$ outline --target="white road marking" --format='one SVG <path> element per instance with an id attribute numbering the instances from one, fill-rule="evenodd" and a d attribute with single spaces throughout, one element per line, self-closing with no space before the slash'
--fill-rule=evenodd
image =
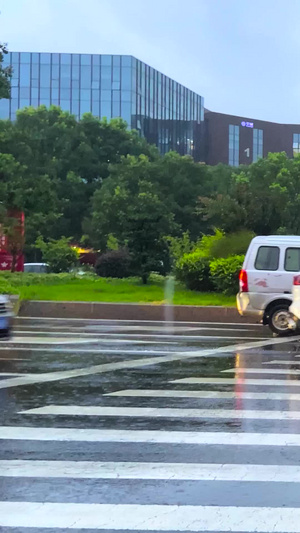
<path id="1" fill-rule="evenodd" d="M 28 361 L 31 359 L 29 358 L 13 358 L 9 357 L 5 358 L 1 357 L 3 358 L 0 358 L 0 364 L 2 360 L 3 361 Z M 12 349 L 14 350 L 20 351 L 20 348 L 14 348 L 16 349 Z M 9 350 L 10 352 L 11 350 L 11 349 Z M 5 347 L 4 350 L 6 349 Z M 23 351 L 23 348 L 22 349 Z"/>
<path id="2" fill-rule="evenodd" d="M 226 506 L 158 505 L 90 504 L 22 502 L 0 502 L 0 525 L 4 527 L 57 528 L 82 529 L 152 531 L 189 531 L 252 532 L 259 531 L 263 533 L 278 532 L 300 533 L 300 508 L 270 507 L 246 507 Z"/>
<path id="3" fill-rule="evenodd" d="M 22 427 L 16 426 L 0 426 L 0 440 L 16 440 L 84 442 L 148 443 L 177 444 L 222 445 L 241 446 L 245 445 L 250 446 L 283 446 L 281 447 L 295 446 L 300 447 L 300 434 L 264 433 L 188 432 L 182 431 L 118 430 L 75 428 Z"/>
<path id="4" fill-rule="evenodd" d="M 285 465 L 226 464 L 186 463 L 132 462 L 111 462 L 65 461 L 14 460 L 0 460 L 0 477 L 44 478 L 104 479 L 183 480 L 243 481 L 254 482 L 287 482 L 300 483 L 300 467 Z"/>
<path id="5" fill-rule="evenodd" d="M 30 377 L 24 378 L 16 378 L 12 380 L 9 379 L 0 381 L 0 389 L 38 383 L 44 383 L 84 376 L 111 371 L 135 368 L 185 359 L 191 359 L 199 357 L 206 357 L 219 354 L 237 352 L 249 349 L 262 347 L 270 345 L 292 342 L 300 340 L 300 336 L 286 339 L 279 338 L 266 340 L 250 343 L 232 345 L 218 347 L 220 348 L 170 353 L 170 355 L 160 356 L 153 358 L 145 358 L 112 363 L 108 363 L 79 369 L 75 369 L 68 371 L 61 371 L 41 374 L 37 374 L 35 378 Z"/>
<path id="6" fill-rule="evenodd" d="M 159 408 L 127 407 L 78 406 L 66 405 L 50 405 L 46 406 L 22 411 L 18 414 L 49 415 L 80 416 L 119 417 L 172 418 L 202 418 L 225 419 L 229 418 L 238 419 L 279 420 L 300 420 L 300 411 L 252 410 L 226 409 L 201 409 Z"/>
<path id="7" fill-rule="evenodd" d="M 237 368 L 233 368 L 226 370 L 220 371 L 223 373 L 233 373 L 244 374 L 248 373 L 255 374 L 280 374 L 295 375 L 299 375 L 300 373 L 300 368 L 299 370 L 295 369 L 284 369 L 262 368 L 245 368 L 235 367 Z"/>
<path id="8" fill-rule="evenodd" d="M 266 361 L 261 364 L 266 365 L 274 365 L 272 364 L 281 365 L 294 365 L 299 366 L 300 364 L 300 362 L 292 360 L 287 361 L 285 360 L 274 360 L 270 361 Z"/>
<path id="9" fill-rule="evenodd" d="M 105 394 L 103 396 L 134 397 L 142 397 L 173 398 L 199 398 L 203 399 L 207 398 L 214 399 L 239 399 L 262 400 L 277 400 L 300 401 L 300 394 L 284 393 L 255 393 L 240 391 L 239 390 L 231 392 L 203 390 L 205 391 L 183 390 L 150 390 L 140 389 L 134 390 L 128 389 L 130 390 L 123 390 Z"/>
<path id="10" fill-rule="evenodd" d="M 289 380 L 288 378 L 282 379 L 257 379 L 245 378 L 241 377 L 229 378 L 197 378 L 195 377 L 183 378 L 175 380 L 171 380 L 170 383 L 181 384 L 200 385 L 204 384 L 219 385 L 228 385 L 243 386 L 247 385 L 260 386 L 279 386 L 284 387 L 289 386 L 296 387 L 300 386 L 300 381 L 296 380 Z"/>

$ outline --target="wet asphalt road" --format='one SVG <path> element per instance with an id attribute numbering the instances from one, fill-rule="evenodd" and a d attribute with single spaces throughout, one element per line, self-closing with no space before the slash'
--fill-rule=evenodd
<path id="1" fill-rule="evenodd" d="M 17 319 L 14 340 L 0 343 L 0 533 L 43 533 L 69 531 L 151 531 L 219 531 L 300 532 L 300 345 L 298 337 L 274 339 L 265 327 L 252 325 L 190 323 L 165 324 L 158 322 L 145 322 Z"/>

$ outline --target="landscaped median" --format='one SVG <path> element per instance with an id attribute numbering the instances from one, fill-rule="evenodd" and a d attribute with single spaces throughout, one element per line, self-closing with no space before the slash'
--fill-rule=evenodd
<path id="1" fill-rule="evenodd" d="M 100 318 L 162 320 L 166 317 L 166 306 L 171 302 L 174 306 L 174 311 L 172 316 L 173 320 L 226 321 L 237 321 L 241 320 L 235 308 L 235 297 L 211 292 L 200 292 L 188 290 L 180 282 L 169 282 L 169 291 L 166 291 L 166 279 L 157 275 L 151 275 L 148 285 L 143 285 L 138 278 L 117 279 L 101 278 L 93 275 L 79 276 L 67 274 L 48 274 L 44 275 L 30 274 L 0 274 L 0 290 L 19 294 L 21 302 L 20 314 L 27 316 L 44 316 L 78 318 Z M 167 301 L 166 294 L 172 292 L 174 297 Z"/>

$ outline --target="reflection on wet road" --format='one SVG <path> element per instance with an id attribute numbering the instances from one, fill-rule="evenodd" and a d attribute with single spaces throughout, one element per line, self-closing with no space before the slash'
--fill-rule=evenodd
<path id="1" fill-rule="evenodd" d="M 268 330 L 260 326 L 228 324 L 138 322 L 38 319 L 17 319 L 14 340 L 0 343 L 0 533 L 44 533 L 64 531 L 146 531 L 150 532 L 199 531 L 300 532 L 300 346 L 298 337 L 272 338 Z"/>

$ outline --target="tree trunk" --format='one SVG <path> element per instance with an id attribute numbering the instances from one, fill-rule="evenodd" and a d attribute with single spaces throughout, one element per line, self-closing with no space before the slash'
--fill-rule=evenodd
<path id="1" fill-rule="evenodd" d="M 143 273 L 142 276 L 142 281 L 143 285 L 146 285 L 148 280 L 148 273 Z"/>
<path id="2" fill-rule="evenodd" d="M 11 273 L 15 273 L 16 269 L 17 261 L 17 255 L 14 251 L 12 254 L 12 258 Z"/>

